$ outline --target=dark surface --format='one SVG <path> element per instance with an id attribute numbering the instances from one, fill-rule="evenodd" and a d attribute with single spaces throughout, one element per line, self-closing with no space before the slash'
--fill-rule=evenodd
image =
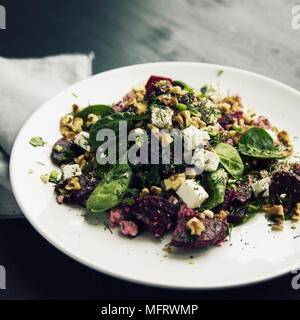
<path id="1" fill-rule="evenodd" d="M 171 1 L 136 1 L 95 1 L 13 0 L 5 1 L 1 0 L 0 4 L 5 5 L 7 12 L 7 30 L 0 30 L 0 56 L 11 57 L 37 57 L 72 52 L 95 52 L 94 73 L 99 72 L 120 66 L 151 61 L 176 60 L 198 61 L 231 65 L 258 72 L 282 81 L 299 89 L 300 66 L 299 57 L 300 47 L 299 41 L 300 31 L 292 30 L 290 25 L 292 1 L 239 1 L 235 0 Z M 7 290 L 0 290 L 0 299 L 89 299 L 140 299 L 145 298 L 212 299 L 300 299 L 300 292 L 291 288 L 292 274 L 253 286 L 228 290 L 210 291 L 181 291 L 160 289 L 142 286 L 115 279 L 94 271 L 72 260 L 60 252 L 43 239 L 25 220 L 0 220 L 0 265 L 6 266 L 7 278 Z"/>

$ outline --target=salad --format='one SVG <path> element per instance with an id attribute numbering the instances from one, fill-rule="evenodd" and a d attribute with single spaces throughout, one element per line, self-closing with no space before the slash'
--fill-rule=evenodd
<path id="1" fill-rule="evenodd" d="M 204 85 L 198 91 L 183 82 L 160 76 L 151 76 L 146 84 L 138 84 L 118 102 L 111 105 L 92 105 L 82 108 L 74 104 L 71 112 L 60 119 L 61 138 L 54 144 L 51 154 L 52 161 L 61 168 L 61 174 L 55 170 L 50 173 L 49 181 L 55 184 L 58 204 L 73 203 L 81 205 L 91 212 L 109 212 L 110 227 L 119 229 L 124 236 L 133 237 L 148 231 L 156 238 L 163 238 L 166 233 L 172 233 L 171 246 L 189 249 L 199 249 L 222 244 L 234 226 L 244 223 L 259 211 L 264 211 L 272 230 L 282 230 L 286 219 L 300 220 L 300 164 L 292 160 L 293 144 L 289 133 L 272 125 L 268 119 L 252 110 L 245 110 L 240 96 L 227 93 L 217 84 Z"/>

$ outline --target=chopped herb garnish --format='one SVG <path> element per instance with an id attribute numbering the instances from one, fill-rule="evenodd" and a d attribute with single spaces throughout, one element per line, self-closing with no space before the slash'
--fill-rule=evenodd
<path id="1" fill-rule="evenodd" d="M 223 70 L 219 70 L 217 74 L 219 78 L 224 72 Z"/>
<path id="2" fill-rule="evenodd" d="M 44 146 L 45 144 L 45 143 L 41 137 L 32 137 L 29 142 L 32 146 L 36 147 L 40 146 Z"/>

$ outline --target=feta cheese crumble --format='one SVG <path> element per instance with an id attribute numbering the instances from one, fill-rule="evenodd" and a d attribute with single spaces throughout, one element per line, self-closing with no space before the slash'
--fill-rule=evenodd
<path id="1" fill-rule="evenodd" d="M 82 175 L 82 172 L 78 164 L 73 164 L 71 165 L 63 165 L 61 168 L 62 172 L 62 176 L 64 180 L 67 180 L 73 177 Z"/>
<path id="2" fill-rule="evenodd" d="M 186 203 L 188 207 L 193 209 L 196 208 L 200 207 L 202 204 L 209 196 L 203 187 L 198 184 L 194 179 L 188 179 L 182 184 L 176 192 L 181 199 Z"/>
<path id="3" fill-rule="evenodd" d="M 204 210 L 203 212 L 207 218 L 213 219 L 214 217 L 214 212 L 213 212 L 210 210 Z"/>
<path id="4" fill-rule="evenodd" d="M 192 125 L 187 128 L 186 128 L 182 131 L 184 138 L 184 145 L 186 150 L 192 150 L 196 148 L 197 146 L 206 144 L 210 138 L 209 134 L 205 131 L 203 131 L 199 129 Z"/>
<path id="5" fill-rule="evenodd" d="M 83 131 L 81 132 L 75 136 L 74 141 L 75 145 L 76 144 L 85 150 L 89 152 L 90 150 L 89 137 L 89 133 Z"/>
<path id="6" fill-rule="evenodd" d="M 255 197 L 259 196 L 262 192 L 263 193 L 262 196 L 264 197 L 268 197 L 269 195 L 269 186 L 271 182 L 271 180 L 269 177 L 265 177 L 267 178 L 261 179 L 253 183 L 251 183 L 251 186 L 254 193 Z"/>
<path id="7" fill-rule="evenodd" d="M 224 99 L 226 97 L 226 93 L 224 89 L 222 89 L 219 83 L 214 83 L 209 85 L 207 90 L 206 92 L 206 96 L 211 99 L 214 103 L 217 103 Z"/>
<path id="8" fill-rule="evenodd" d="M 172 126 L 172 117 L 173 113 L 171 109 L 164 109 L 156 107 L 152 109 L 151 120 L 152 118 L 152 124 L 153 124 L 159 128 L 165 128 L 171 126 Z"/>
<path id="9" fill-rule="evenodd" d="M 201 172 L 206 171 L 212 172 L 216 170 L 217 170 L 220 161 L 219 157 L 216 152 L 210 151 L 203 149 L 196 148 L 194 152 L 192 160 L 192 164 L 200 170 Z"/>

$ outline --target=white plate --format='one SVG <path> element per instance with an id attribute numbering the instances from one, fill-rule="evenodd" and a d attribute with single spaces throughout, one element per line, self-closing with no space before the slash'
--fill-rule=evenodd
<path id="1" fill-rule="evenodd" d="M 11 157 L 10 175 L 15 197 L 20 207 L 31 224 L 50 242 L 63 252 L 84 264 L 102 272 L 124 279 L 150 285 L 174 288 L 187 288 L 196 289 L 229 287 L 253 283 L 278 276 L 300 266 L 300 238 L 293 239 L 300 231 L 291 229 L 290 222 L 285 223 L 284 232 L 271 232 L 268 223 L 263 214 L 259 214 L 254 218 L 240 227 L 234 228 L 231 241 L 226 243 L 221 247 L 213 247 L 202 252 L 181 250 L 168 254 L 161 249 L 170 240 L 166 238 L 160 242 L 147 235 L 142 235 L 132 241 L 123 237 L 116 231 L 112 234 L 100 224 L 96 225 L 87 222 L 84 217 L 85 209 L 57 204 L 52 186 L 43 184 L 40 179 L 40 174 L 47 173 L 56 167 L 50 161 L 51 145 L 60 138 L 59 127 L 59 118 L 72 110 L 70 106 L 78 100 L 71 93 L 76 94 L 80 99 L 95 103 L 108 104 L 118 101 L 134 84 L 147 80 L 150 75 L 154 74 L 181 80 L 197 88 L 207 83 L 218 81 L 225 88 L 242 96 L 245 108 L 256 108 L 257 114 L 268 116 L 273 125 L 289 130 L 293 136 L 299 132 L 300 98 L 299 92 L 280 83 L 259 75 L 229 67 L 196 63 L 172 62 L 168 63 L 153 63 L 126 67 L 98 74 L 67 89 L 46 103 L 35 112 L 23 127 L 16 140 Z M 48 147 L 34 148 L 28 142 L 32 136 L 42 136 L 48 143 Z M 196 259 L 196 264 L 189 264 L 191 254 Z M 223 76 L 217 78 L 218 70 L 224 70 Z M 34 170 L 34 174 L 27 174 L 30 169 Z M 300 143 L 296 140 L 296 150 Z M 42 166 L 37 161 L 47 165 Z"/>

